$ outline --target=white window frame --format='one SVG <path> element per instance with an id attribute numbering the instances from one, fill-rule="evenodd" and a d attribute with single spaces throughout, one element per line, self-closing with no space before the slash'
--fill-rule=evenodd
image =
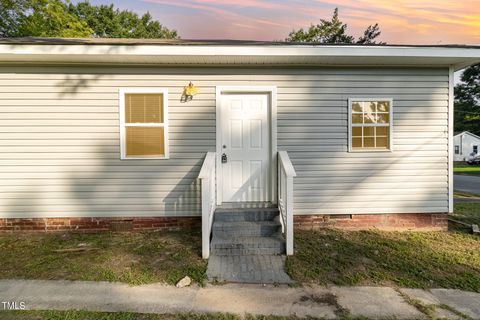
<path id="1" fill-rule="evenodd" d="M 157 159 L 161 160 L 165 159 L 169 159 L 169 144 L 168 106 L 168 88 L 144 87 L 139 88 L 119 88 L 119 105 L 120 127 L 120 144 L 121 160 L 129 160 L 133 159 L 137 160 L 141 159 L 148 160 Z M 135 156 L 137 157 L 126 156 L 126 132 L 125 128 L 128 126 L 141 127 L 164 127 L 164 149 L 165 155 L 161 157 L 155 156 Z M 127 124 L 125 121 L 125 94 L 163 94 L 163 123 L 149 123 Z"/>
<path id="2" fill-rule="evenodd" d="M 356 97 L 354 98 L 349 98 L 348 101 L 348 152 L 354 152 L 352 153 L 361 152 L 393 152 L 393 115 L 394 113 L 393 98 L 385 98 L 381 97 L 375 98 L 368 98 Z M 352 102 L 375 102 L 377 101 L 388 101 L 390 105 L 389 112 L 389 149 L 353 149 L 352 146 Z M 377 126 L 384 127 L 384 125 L 372 124 L 368 126 Z"/>

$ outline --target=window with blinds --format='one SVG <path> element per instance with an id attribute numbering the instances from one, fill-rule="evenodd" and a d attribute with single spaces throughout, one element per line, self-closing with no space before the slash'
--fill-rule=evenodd
<path id="1" fill-rule="evenodd" d="M 391 146 L 392 142 L 392 99 L 349 99 L 349 151 L 388 151 L 392 150 Z"/>
<path id="2" fill-rule="evenodd" d="M 167 94 L 166 90 L 159 89 L 142 91 L 141 89 L 121 89 L 120 107 L 121 113 L 122 159 L 150 158 L 164 159 L 168 158 L 167 121 Z"/>

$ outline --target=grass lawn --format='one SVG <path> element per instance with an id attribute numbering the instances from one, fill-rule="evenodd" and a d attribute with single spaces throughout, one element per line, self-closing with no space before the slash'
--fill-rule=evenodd
<path id="1" fill-rule="evenodd" d="M 295 231 L 295 255 L 287 259 L 287 271 L 294 280 L 305 283 L 348 285 L 390 285 L 403 287 L 424 288 L 444 287 L 480 292 L 480 236 L 467 234 L 454 227 L 456 231 L 444 232 L 416 232 L 344 231 L 328 229 L 317 231 Z M 460 203 L 455 205 L 455 219 L 480 223 L 480 203 Z"/>
<path id="2" fill-rule="evenodd" d="M 73 233 L 55 234 L 16 234 L 0 235 L 0 279 L 65 279 L 69 280 L 118 281 L 134 285 L 158 282 L 174 284 L 180 279 L 187 275 L 198 283 L 202 283 L 205 277 L 206 263 L 201 257 L 201 237 L 200 232 L 137 232 L 129 233 L 77 234 Z M 71 250 L 85 249 L 87 251 L 67 251 Z"/>
<path id="3" fill-rule="evenodd" d="M 451 216 L 453 219 L 464 222 L 470 224 L 475 224 L 480 225 L 480 203 L 470 202 L 466 202 L 464 203 L 456 203 L 454 212 Z"/>
<path id="4" fill-rule="evenodd" d="M 442 287 L 463 289 L 480 292 L 480 236 L 467 233 L 465 229 L 452 225 L 452 232 L 418 232 L 344 231 L 328 229 L 316 231 L 295 231 L 295 255 L 287 258 L 286 271 L 299 283 L 307 283 L 347 285 L 387 285 L 420 288 Z M 187 274 L 198 283 L 204 283 L 207 262 L 201 259 L 201 240 L 200 231 L 190 232 L 146 232 L 140 233 L 66 234 L 10 234 L 0 235 L 0 279 L 51 279 L 119 281 L 134 285 L 158 282 L 173 284 Z M 480 203 L 457 203 L 453 219 L 480 224 Z M 67 251 L 79 248 L 90 249 L 85 251 Z"/>
<path id="5" fill-rule="evenodd" d="M 455 163 L 454 166 L 454 174 L 474 175 L 479 176 L 480 176 L 480 165 L 471 165 L 460 163 Z"/>
<path id="6" fill-rule="evenodd" d="M 147 314 L 125 313 L 111 313 L 97 312 L 75 311 L 0 311 L 0 318 L 3 320 L 239 320 L 243 319 L 248 320 L 279 320 L 298 319 L 297 317 L 293 317 L 259 316 L 258 317 L 252 316 L 241 317 L 228 314 L 191 314 L 163 315 Z"/>

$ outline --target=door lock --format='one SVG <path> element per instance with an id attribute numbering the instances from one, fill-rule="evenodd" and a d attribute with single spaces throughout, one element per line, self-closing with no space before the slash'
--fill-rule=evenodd
<path id="1" fill-rule="evenodd" d="M 227 163 L 228 159 L 227 161 L 227 156 L 224 152 L 221 157 L 221 162 L 223 163 Z"/>

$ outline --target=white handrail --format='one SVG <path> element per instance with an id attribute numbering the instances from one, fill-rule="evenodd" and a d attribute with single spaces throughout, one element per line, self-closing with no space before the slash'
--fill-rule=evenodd
<path id="1" fill-rule="evenodd" d="M 278 151 L 278 202 L 282 226 L 282 232 L 284 233 L 286 244 L 286 255 L 293 255 L 293 182 L 293 178 L 296 177 L 296 173 L 288 155 L 287 151 Z"/>
<path id="2" fill-rule="evenodd" d="M 210 238 L 213 221 L 213 216 L 216 206 L 216 198 L 215 181 L 216 177 L 215 166 L 215 152 L 208 152 L 206 156 L 199 174 L 198 177 L 201 181 L 201 191 L 202 213 L 202 256 L 205 260 L 209 258 L 210 250 Z"/>

